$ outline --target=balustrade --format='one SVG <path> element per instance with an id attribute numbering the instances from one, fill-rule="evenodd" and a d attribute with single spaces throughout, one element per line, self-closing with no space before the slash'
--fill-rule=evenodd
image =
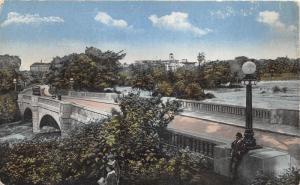
<path id="1" fill-rule="evenodd" d="M 205 102 L 201 102 L 185 100 L 179 100 L 179 101 L 181 104 L 181 108 L 188 110 L 202 112 L 200 111 L 209 112 L 215 112 L 225 114 L 232 114 L 237 116 L 244 117 L 245 115 L 245 107 L 236 106 L 232 105 L 225 105 L 210 103 Z M 265 119 L 269 120 L 270 118 L 270 110 L 258 108 L 254 108 L 253 111 L 253 117 L 259 119 Z"/>
<path id="2" fill-rule="evenodd" d="M 198 138 L 184 134 L 176 133 L 172 131 L 169 130 L 169 136 L 168 143 L 172 145 L 179 148 L 183 148 L 183 149 L 187 148 L 191 151 L 195 152 L 200 153 L 208 157 L 213 157 L 214 155 L 214 146 L 218 145 L 217 144 L 213 142 L 209 142 L 209 141 Z"/>
<path id="3" fill-rule="evenodd" d="M 49 106 L 53 106 L 54 107 L 59 108 L 60 103 L 56 100 L 45 98 L 39 97 L 38 100 L 39 103 L 45 104 Z"/>
<path id="4" fill-rule="evenodd" d="M 26 100 L 27 100 L 31 101 L 32 97 L 29 95 L 23 95 L 23 99 Z"/>

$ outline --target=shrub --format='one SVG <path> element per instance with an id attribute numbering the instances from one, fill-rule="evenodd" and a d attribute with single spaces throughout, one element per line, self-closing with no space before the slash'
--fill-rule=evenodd
<path id="1" fill-rule="evenodd" d="M 214 94 L 210 93 L 206 93 L 205 96 L 205 98 L 210 99 L 215 98 Z"/>
<path id="2" fill-rule="evenodd" d="M 185 90 L 185 95 L 186 99 L 202 100 L 206 97 L 205 96 L 203 89 L 200 86 L 199 84 L 195 83 L 190 83 L 192 84 L 188 84 Z"/>
<path id="3" fill-rule="evenodd" d="M 272 88 L 273 93 L 276 93 L 281 92 L 286 93 L 288 89 L 286 88 L 288 87 L 279 88 L 281 87 L 275 86 Z"/>
<path id="4" fill-rule="evenodd" d="M 297 185 L 299 184 L 300 176 L 299 170 L 298 172 L 296 168 L 292 168 L 288 169 L 282 174 L 277 177 L 272 175 L 266 175 L 261 173 L 263 172 L 259 172 L 258 174 L 252 182 L 251 185 Z"/>
<path id="5" fill-rule="evenodd" d="M 1 159 L 5 164 L 0 167 L 0 178 L 6 184 L 24 185 L 41 184 L 45 185 L 62 184 L 72 184 L 76 182 L 88 179 L 94 179 L 94 182 L 103 172 L 107 159 L 106 154 L 108 150 L 99 133 L 101 125 L 99 124 L 84 126 L 78 131 L 72 134 L 70 138 L 66 139 L 58 139 L 47 141 L 38 139 L 28 142 L 16 144 L 7 150 L 7 154 L 6 157 Z"/>
<path id="6" fill-rule="evenodd" d="M 287 87 L 283 87 L 282 90 L 282 92 L 286 93 L 287 91 Z"/>
<path id="7" fill-rule="evenodd" d="M 276 86 L 275 85 L 272 89 L 273 93 L 276 93 L 281 91 L 280 87 Z"/>

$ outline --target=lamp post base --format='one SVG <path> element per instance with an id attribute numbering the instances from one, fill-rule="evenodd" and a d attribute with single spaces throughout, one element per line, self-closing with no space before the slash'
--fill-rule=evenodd
<path id="1" fill-rule="evenodd" d="M 244 142 L 247 148 L 251 148 L 256 146 L 256 139 L 254 138 L 254 134 L 253 129 L 246 129 L 244 133 Z"/>

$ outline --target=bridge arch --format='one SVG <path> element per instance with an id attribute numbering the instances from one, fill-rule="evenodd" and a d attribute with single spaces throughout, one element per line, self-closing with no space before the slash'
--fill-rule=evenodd
<path id="1" fill-rule="evenodd" d="M 39 128 L 41 129 L 46 126 L 54 128 L 60 131 L 61 131 L 60 125 L 59 122 L 57 122 L 55 118 L 48 114 L 47 114 L 43 116 L 40 121 Z"/>
<path id="2" fill-rule="evenodd" d="M 28 120 L 28 122 L 32 122 L 32 110 L 31 109 L 27 107 L 27 109 L 26 107 L 23 115 L 23 120 L 27 122 Z"/>

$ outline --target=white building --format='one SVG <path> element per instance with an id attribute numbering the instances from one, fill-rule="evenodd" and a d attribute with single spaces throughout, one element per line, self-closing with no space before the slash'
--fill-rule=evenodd
<path id="1" fill-rule="evenodd" d="M 48 71 L 50 66 L 50 63 L 46 63 L 39 62 L 32 64 L 30 67 L 30 71 L 33 73 L 44 73 Z"/>
<path id="2" fill-rule="evenodd" d="M 162 64 L 164 65 L 166 70 L 169 71 L 175 71 L 180 67 L 185 67 L 187 69 L 192 69 L 195 65 L 196 62 L 188 62 L 188 60 L 187 59 L 183 59 L 180 61 L 176 59 L 175 58 L 173 53 L 170 53 L 169 55 L 169 59 L 167 60 L 139 60 L 134 62 L 139 63 L 152 63 L 153 65 Z"/>

